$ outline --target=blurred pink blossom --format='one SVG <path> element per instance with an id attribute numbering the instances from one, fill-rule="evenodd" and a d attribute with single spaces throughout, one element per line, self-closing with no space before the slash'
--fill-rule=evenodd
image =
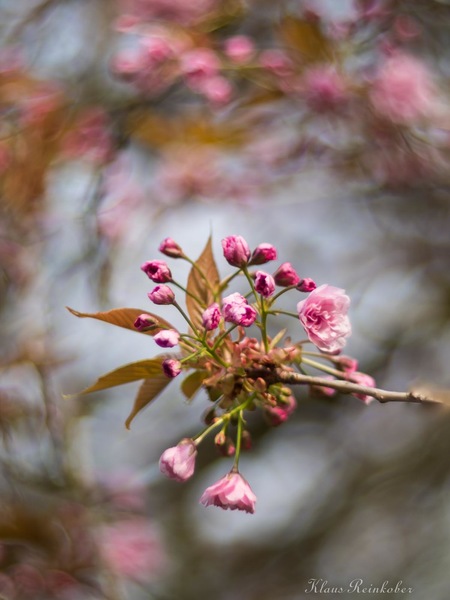
<path id="1" fill-rule="evenodd" d="M 398 52 L 386 59 L 380 68 L 369 93 L 370 100 L 376 112 L 381 116 L 397 124 L 411 125 L 432 112 L 436 98 L 436 94 L 431 75 L 425 64 L 415 57 Z"/>
<path id="2" fill-rule="evenodd" d="M 111 156 L 113 147 L 113 142 L 109 127 L 109 120 L 105 112 L 99 108 L 93 108 L 85 111 L 83 115 L 79 118 L 77 125 L 66 137 L 64 141 L 63 151 L 69 158 L 83 158 L 96 163 L 103 163 L 109 160 Z"/>
<path id="3" fill-rule="evenodd" d="M 369 387 L 376 387 L 376 383 L 374 379 L 370 375 L 361 372 L 353 371 L 346 376 L 348 380 L 362 386 Z M 374 401 L 374 398 L 365 394 L 352 393 L 352 395 L 364 402 L 365 404 L 369 404 Z"/>
<path id="4" fill-rule="evenodd" d="M 255 46 L 253 41 L 248 36 L 242 35 L 239 35 L 228 38 L 225 42 L 224 47 L 224 51 L 227 57 L 233 62 L 237 64 L 247 63 L 251 59 L 255 52 Z"/>
<path id="5" fill-rule="evenodd" d="M 318 112 L 323 112 L 335 110 L 343 106 L 348 100 L 349 96 L 346 83 L 342 75 L 333 66 L 320 66 L 313 67 L 306 71 L 303 77 L 303 86 L 305 99 L 310 108 Z"/>
<path id="6" fill-rule="evenodd" d="M 195 468 L 195 462 L 197 454 L 197 448 L 192 439 L 185 438 L 174 447 L 169 448 L 163 452 L 159 461 L 159 465 L 161 472 L 170 478 L 183 483 L 193 475 Z"/>
<path id="7" fill-rule="evenodd" d="M 155 579 L 165 569 L 166 559 L 160 537 L 152 525 L 141 517 L 117 522 L 104 527 L 100 534 L 99 539 L 100 548 L 106 567 L 121 577 L 143 582 Z"/>

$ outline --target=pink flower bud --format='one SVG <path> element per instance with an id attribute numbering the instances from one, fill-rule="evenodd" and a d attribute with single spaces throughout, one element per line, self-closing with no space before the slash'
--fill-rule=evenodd
<path id="1" fill-rule="evenodd" d="M 257 271 L 255 278 L 255 287 L 256 291 L 264 297 L 270 297 L 275 291 L 275 282 L 272 276 L 262 271 Z"/>
<path id="2" fill-rule="evenodd" d="M 232 266 L 241 267 L 248 263 L 251 253 L 248 245 L 245 239 L 240 236 L 230 236 L 222 240 L 222 245 L 224 256 L 228 263 L 232 265 Z"/>
<path id="3" fill-rule="evenodd" d="M 160 456 L 159 467 L 161 472 L 168 477 L 180 482 L 184 482 L 193 475 L 195 468 L 195 463 L 197 452 L 196 446 L 192 439 L 185 438 L 176 446 L 168 449 Z"/>
<path id="4" fill-rule="evenodd" d="M 255 47 L 253 41 L 248 36 L 238 35 L 230 38 L 225 41 L 224 51 L 227 57 L 233 62 L 237 64 L 241 64 L 247 62 L 253 55 L 255 51 Z"/>
<path id="5" fill-rule="evenodd" d="M 348 381 L 350 381 L 362 386 L 369 387 L 376 387 L 376 383 L 374 379 L 370 375 L 360 372 L 355 371 L 348 374 L 347 377 Z M 367 405 L 374 401 L 374 398 L 366 394 L 352 393 L 352 395 L 364 402 Z"/>
<path id="6" fill-rule="evenodd" d="M 351 357 L 345 355 L 341 355 L 337 360 L 337 363 L 340 368 L 345 372 L 349 374 L 351 374 L 356 371 L 357 371 L 358 367 L 358 361 L 355 359 Z"/>
<path id="7" fill-rule="evenodd" d="M 284 51 L 273 49 L 269 49 L 262 52 L 259 59 L 260 65 L 267 70 L 277 75 L 282 76 L 291 73 L 293 64 L 291 60 Z"/>
<path id="8" fill-rule="evenodd" d="M 199 87 L 199 91 L 214 105 L 218 106 L 227 104 L 232 99 L 233 89 L 229 81 L 225 78 L 221 76 L 215 76 L 204 80 Z"/>
<path id="9" fill-rule="evenodd" d="M 174 258 L 179 258 L 184 256 L 182 248 L 171 238 L 165 238 L 161 243 L 159 247 L 159 251 L 169 257 Z"/>
<path id="10" fill-rule="evenodd" d="M 222 306 L 225 321 L 239 325 L 244 327 L 248 327 L 253 324 L 257 316 L 257 312 L 247 301 L 243 296 L 238 293 L 234 293 L 224 298 Z"/>
<path id="11" fill-rule="evenodd" d="M 170 269 L 164 261 L 156 260 L 146 262 L 141 265 L 141 270 L 146 273 L 149 278 L 156 283 L 165 283 L 171 281 L 172 277 Z"/>
<path id="12" fill-rule="evenodd" d="M 197 48 L 184 53 L 181 57 L 180 64 L 181 72 L 186 76 L 191 83 L 203 79 L 216 75 L 221 67 L 220 62 L 215 52 L 207 48 Z"/>
<path id="13" fill-rule="evenodd" d="M 223 509 L 240 510 L 250 513 L 254 513 L 255 509 L 256 497 L 246 480 L 238 472 L 230 472 L 216 483 L 206 489 L 200 499 L 200 503 L 206 506 L 217 506 Z"/>
<path id="14" fill-rule="evenodd" d="M 175 378 L 180 374 L 182 369 L 180 361 L 173 359 L 165 359 L 162 364 L 162 368 L 165 375 L 170 378 Z"/>
<path id="15" fill-rule="evenodd" d="M 276 248 L 272 245 L 267 243 L 262 243 L 253 251 L 250 262 L 251 265 L 259 265 L 264 264 L 277 258 L 277 252 Z"/>
<path id="16" fill-rule="evenodd" d="M 312 291 L 308 297 L 297 304 L 299 318 L 311 342 L 315 344 L 321 351 L 333 353 L 340 351 L 346 343 L 346 339 L 351 333 L 351 326 L 347 314 L 350 300 L 343 289 L 324 284 Z"/>
<path id="17" fill-rule="evenodd" d="M 177 331 L 173 330 L 162 330 L 152 337 L 159 347 L 168 348 L 176 346 L 179 342 L 180 335 Z"/>
<path id="18" fill-rule="evenodd" d="M 219 306 L 217 303 L 214 303 L 205 310 L 202 315 L 202 321 L 203 325 L 207 331 L 215 330 L 218 326 L 221 318 L 221 314 Z"/>
<path id="19" fill-rule="evenodd" d="M 310 391 L 315 394 L 323 396 L 332 397 L 336 395 L 337 391 L 336 389 L 327 386 L 311 385 L 310 387 Z M 336 379 L 330 375 L 322 375 L 322 378 L 330 380 L 331 381 Z"/>
<path id="20" fill-rule="evenodd" d="M 264 409 L 264 414 L 268 422 L 272 426 L 278 426 L 285 422 L 289 418 L 296 408 L 297 404 L 296 400 L 294 396 L 290 395 L 285 402 L 278 404 L 275 406 L 269 406 Z"/>
<path id="21" fill-rule="evenodd" d="M 235 447 L 233 441 L 222 431 L 215 436 L 214 443 L 218 451 L 224 456 L 233 456 L 235 453 Z"/>
<path id="22" fill-rule="evenodd" d="M 157 286 L 150 292 L 148 294 L 149 299 L 153 302 L 158 305 L 168 305 L 174 303 L 175 297 L 173 290 L 168 286 L 163 284 Z"/>
<path id="23" fill-rule="evenodd" d="M 298 291 L 305 292 L 310 292 L 317 288 L 316 284 L 312 279 L 308 278 L 303 278 L 305 279 L 300 279 L 296 287 Z"/>
<path id="24" fill-rule="evenodd" d="M 274 274 L 274 280 L 276 285 L 284 287 L 295 285 L 299 283 L 300 279 L 298 275 L 290 263 L 286 262 L 279 267 Z"/>
<path id="25" fill-rule="evenodd" d="M 139 331 L 143 331 L 150 328 L 157 327 L 158 323 L 157 319 L 147 314 L 142 314 L 137 317 L 134 323 L 134 327 Z"/>

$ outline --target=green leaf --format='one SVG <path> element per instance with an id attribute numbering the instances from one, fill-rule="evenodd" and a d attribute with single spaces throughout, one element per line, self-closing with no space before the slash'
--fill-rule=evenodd
<path id="1" fill-rule="evenodd" d="M 135 399 L 133 408 L 125 423 L 126 428 L 130 430 L 130 425 L 135 416 L 153 400 L 157 397 L 172 380 L 163 373 L 161 365 L 165 357 L 160 357 L 154 361 L 158 361 L 159 367 L 159 371 L 158 375 L 154 376 L 150 379 L 146 379 L 141 386 Z"/>
<path id="2" fill-rule="evenodd" d="M 184 379 L 181 385 L 181 390 L 186 397 L 187 400 L 191 400 L 195 395 L 202 385 L 203 381 L 207 375 L 206 371 L 196 370 L 191 374 Z"/>
<path id="3" fill-rule="evenodd" d="M 218 271 L 212 251 L 211 236 L 210 236 L 202 253 L 189 273 L 187 284 L 187 290 L 201 302 L 199 302 L 190 295 L 186 295 L 186 305 L 188 313 L 193 323 L 196 327 L 201 328 L 202 324 L 202 314 L 205 309 L 214 302 L 214 295 L 218 289 L 220 280 Z"/>
<path id="4" fill-rule="evenodd" d="M 83 313 L 75 310 L 69 307 L 66 307 L 72 314 L 80 318 L 84 318 L 88 317 L 107 322 L 133 331 L 138 331 L 134 326 L 134 323 L 137 317 L 142 314 L 147 314 L 152 317 L 164 328 L 175 329 L 169 322 L 156 315 L 144 310 L 135 308 L 123 308 L 113 309 L 105 312 L 89 313 Z M 156 327 L 144 332 L 138 332 L 153 336 L 161 330 L 161 327 Z"/>
<path id="5" fill-rule="evenodd" d="M 162 374 L 162 361 L 166 358 L 165 356 L 154 359 L 149 359 L 127 364 L 104 375 L 99 378 L 96 383 L 81 391 L 80 394 L 85 394 L 117 386 L 139 380 L 158 377 Z M 164 378 L 169 381 L 165 375 Z"/>
<path id="6" fill-rule="evenodd" d="M 299 19 L 291 16 L 287 16 L 282 21 L 280 25 L 280 32 L 288 51 L 292 51 L 307 63 L 331 61 L 333 54 L 330 42 L 322 32 L 319 24 L 308 20 Z"/>

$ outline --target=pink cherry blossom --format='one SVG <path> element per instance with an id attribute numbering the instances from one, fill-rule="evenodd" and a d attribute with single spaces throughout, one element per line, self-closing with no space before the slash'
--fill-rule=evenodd
<path id="1" fill-rule="evenodd" d="M 173 291 L 169 286 L 163 284 L 157 286 L 150 292 L 148 294 L 149 299 L 154 303 L 158 305 L 166 305 L 173 304 L 175 299 L 175 295 Z"/>
<path id="2" fill-rule="evenodd" d="M 284 287 L 295 285 L 299 284 L 300 278 L 290 263 L 286 262 L 279 267 L 274 274 L 274 280 L 276 285 Z"/>
<path id="3" fill-rule="evenodd" d="M 318 112 L 323 112 L 335 110 L 343 105 L 348 100 L 348 95 L 345 82 L 341 74 L 332 67 L 328 66 L 311 67 L 305 74 L 303 81 L 305 99 L 310 108 Z"/>
<path id="4" fill-rule="evenodd" d="M 164 261 L 156 260 L 146 262 L 141 265 L 141 270 L 146 273 L 149 278 L 156 283 L 165 283 L 171 281 L 172 277 L 170 269 Z"/>
<path id="5" fill-rule="evenodd" d="M 178 243 L 171 238 L 165 238 L 161 243 L 159 247 L 159 251 L 169 257 L 174 258 L 178 258 L 184 256 L 183 250 L 181 248 Z"/>
<path id="6" fill-rule="evenodd" d="M 202 321 L 203 325 L 208 332 L 217 328 L 222 317 L 218 303 L 213 303 L 203 312 L 202 317 Z"/>
<path id="7" fill-rule="evenodd" d="M 264 264 L 277 258 L 277 252 L 276 248 L 272 245 L 268 243 L 261 243 L 256 247 L 251 256 L 250 265 L 259 265 Z"/>
<path id="8" fill-rule="evenodd" d="M 180 335 L 176 330 L 162 330 L 152 337 L 158 346 L 165 348 L 168 348 L 176 346 L 179 343 Z"/>
<path id="9" fill-rule="evenodd" d="M 255 509 L 256 497 L 246 480 L 237 472 L 230 472 L 216 483 L 206 489 L 200 499 L 200 503 L 206 506 L 214 505 L 224 509 L 237 510 L 241 510 L 250 513 L 254 513 Z"/>
<path id="10" fill-rule="evenodd" d="M 146 314 L 142 314 L 138 316 L 134 322 L 134 326 L 138 331 L 142 331 L 148 328 L 156 326 L 158 321 L 153 316 Z"/>
<path id="11" fill-rule="evenodd" d="M 315 344 L 321 351 L 333 353 L 340 351 L 344 346 L 347 338 L 351 333 L 351 326 L 347 314 L 350 302 L 349 296 L 345 295 L 345 290 L 325 284 L 312 291 L 306 299 L 298 303 L 297 308 L 300 320 L 311 342 Z"/>
<path id="12" fill-rule="evenodd" d="M 246 62 L 255 54 L 255 47 L 253 41 L 248 36 L 242 35 L 238 35 L 227 39 L 224 46 L 224 52 L 231 61 L 237 64 L 241 64 Z"/>
<path id="13" fill-rule="evenodd" d="M 278 426 L 285 422 L 292 414 L 296 410 L 297 404 L 295 397 L 291 395 L 286 400 L 286 402 L 281 403 L 276 406 L 272 407 L 265 407 L 264 412 L 265 416 L 270 425 L 274 426 Z"/>
<path id="14" fill-rule="evenodd" d="M 222 240 L 222 245 L 224 256 L 228 263 L 232 265 L 232 266 L 241 267 L 247 264 L 250 258 L 251 253 L 248 245 L 245 239 L 238 235 L 232 235 Z"/>
<path id="15" fill-rule="evenodd" d="M 182 369 L 181 362 L 175 359 L 165 359 L 162 364 L 162 368 L 165 375 L 170 378 L 175 378 L 180 374 Z"/>
<path id="16" fill-rule="evenodd" d="M 193 475 L 195 468 L 195 462 L 197 454 L 197 448 L 192 439 L 184 438 L 179 444 L 164 451 L 160 458 L 159 465 L 161 472 L 168 477 L 179 482 L 184 482 Z"/>
<path id="17" fill-rule="evenodd" d="M 312 279 L 308 278 L 303 278 L 298 282 L 297 286 L 296 286 L 299 291 L 305 292 L 309 292 L 313 291 L 317 287 L 315 282 Z"/>
<path id="18" fill-rule="evenodd" d="M 275 291 L 275 281 L 271 275 L 262 271 L 257 271 L 255 277 L 255 287 L 256 291 L 264 297 L 270 297 Z"/>
<path id="19" fill-rule="evenodd" d="M 238 293 L 233 293 L 223 299 L 222 308 L 225 321 L 239 325 L 244 327 L 248 327 L 253 324 L 257 317 L 257 312 L 247 301 L 243 296 Z"/>

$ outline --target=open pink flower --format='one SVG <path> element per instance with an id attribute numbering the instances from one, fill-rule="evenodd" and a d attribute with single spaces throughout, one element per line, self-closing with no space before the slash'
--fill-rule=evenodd
<path id="1" fill-rule="evenodd" d="M 184 438 L 179 444 L 164 451 L 160 458 L 159 465 L 161 472 L 168 477 L 179 482 L 184 482 L 193 475 L 195 468 L 195 463 L 197 452 L 196 446 L 192 439 Z"/>
<path id="2" fill-rule="evenodd" d="M 307 298 L 297 304 L 299 318 L 311 342 L 315 344 L 321 351 L 334 353 L 340 351 L 344 346 L 347 338 L 351 333 L 351 326 L 347 314 L 350 302 L 349 297 L 345 294 L 345 290 L 324 284 L 311 292 Z"/>
<path id="3" fill-rule="evenodd" d="M 246 480 L 237 472 L 230 472 L 216 483 L 206 489 L 200 499 L 200 503 L 206 506 L 214 505 L 224 509 L 237 510 L 241 510 L 250 513 L 254 513 L 255 509 L 256 497 Z"/>

